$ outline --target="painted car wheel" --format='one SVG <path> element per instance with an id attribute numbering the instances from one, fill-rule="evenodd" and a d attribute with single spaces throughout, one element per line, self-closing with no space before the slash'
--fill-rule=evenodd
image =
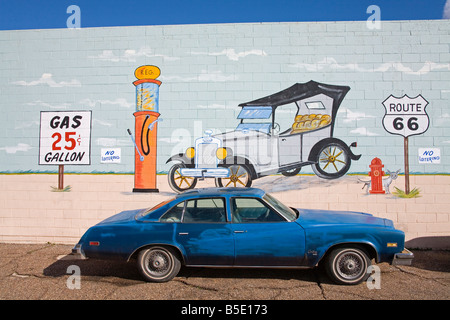
<path id="1" fill-rule="evenodd" d="M 282 175 L 289 177 L 287 176 L 294 176 L 298 174 L 301 170 L 301 168 L 297 168 L 289 170 L 282 172 L 281 171 Z"/>
<path id="2" fill-rule="evenodd" d="M 247 166 L 238 164 L 231 165 L 227 165 L 231 173 L 230 178 L 215 178 L 217 188 L 218 187 L 250 187 L 252 183 L 252 179 L 251 176 L 250 171 Z"/>
<path id="3" fill-rule="evenodd" d="M 338 248 L 330 253 L 326 262 L 326 270 L 331 279 L 337 283 L 351 285 L 360 283 L 368 277 L 367 269 L 371 264 L 370 260 L 365 252 L 358 248 Z"/>
<path id="4" fill-rule="evenodd" d="M 182 176 L 180 173 L 180 169 L 185 167 L 184 163 L 179 163 L 172 166 L 168 173 L 168 179 L 169 185 L 174 191 L 178 193 L 191 189 L 195 187 L 197 182 L 197 178 L 192 177 Z"/>
<path id="5" fill-rule="evenodd" d="M 172 280 L 178 273 L 181 267 L 181 263 L 176 254 L 170 249 L 162 247 L 150 247 L 152 248 L 145 249 L 140 252 L 138 258 L 138 266 L 141 273 L 147 281 L 156 282 L 166 282 Z"/>
<path id="6" fill-rule="evenodd" d="M 311 166 L 313 170 L 316 175 L 322 178 L 329 179 L 333 179 L 341 177 L 346 174 L 349 169 L 351 164 L 351 160 L 348 154 L 347 149 L 343 147 L 340 143 L 332 142 L 321 148 L 317 154 L 316 163 Z"/>

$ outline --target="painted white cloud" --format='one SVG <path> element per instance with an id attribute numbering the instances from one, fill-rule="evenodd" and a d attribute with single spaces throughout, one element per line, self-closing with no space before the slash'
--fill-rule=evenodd
<path id="1" fill-rule="evenodd" d="M 60 103 L 52 104 L 44 102 L 40 100 L 38 100 L 31 102 L 25 104 L 27 105 L 34 106 L 38 106 L 43 108 L 58 109 L 67 109 L 72 104 L 66 103 Z"/>
<path id="2" fill-rule="evenodd" d="M 450 19 L 450 0 L 447 0 L 445 6 L 444 5 L 443 15 L 443 19 Z"/>
<path id="3" fill-rule="evenodd" d="M 219 52 L 192 52 L 192 54 L 196 55 L 200 55 L 221 56 L 226 56 L 229 60 L 233 61 L 237 61 L 241 58 L 245 57 L 249 55 L 266 56 L 268 55 L 265 51 L 257 49 L 250 50 L 248 51 L 244 51 L 236 53 L 235 49 L 225 49 Z"/>
<path id="4" fill-rule="evenodd" d="M 70 81 L 66 81 L 56 82 L 53 78 L 52 74 L 48 73 L 44 73 L 38 80 L 36 80 L 28 82 L 22 80 L 13 82 L 13 84 L 24 86 L 46 85 L 50 86 L 51 87 L 79 87 L 82 85 L 81 84 L 78 80 L 74 79 Z"/>
<path id="5" fill-rule="evenodd" d="M 129 102 L 124 98 L 117 98 L 114 100 L 98 100 L 84 99 L 79 101 L 79 104 L 85 105 L 91 108 L 102 105 L 116 105 L 120 107 L 126 108 L 130 108 L 134 105 L 133 104 Z"/>
<path id="6" fill-rule="evenodd" d="M 111 50 L 103 50 L 99 55 L 95 56 L 89 56 L 89 58 L 97 59 L 103 61 L 122 62 L 120 61 L 129 62 L 136 62 L 137 59 L 141 57 L 146 57 L 150 58 L 159 57 L 163 58 L 164 61 L 173 61 L 180 59 L 177 57 L 171 57 L 166 55 L 158 54 L 153 53 L 152 49 L 148 48 L 142 48 L 138 50 L 130 49 L 125 50 L 122 54 L 117 55 Z"/>
<path id="7" fill-rule="evenodd" d="M 415 71 L 399 62 L 389 62 L 381 64 L 377 67 L 371 68 L 365 68 L 361 67 L 358 63 L 339 64 L 335 58 L 331 57 L 327 57 L 315 63 L 302 63 L 292 64 L 291 67 L 297 68 L 304 69 L 308 71 L 313 72 L 321 71 L 327 68 L 331 69 L 340 70 L 347 70 L 359 72 L 379 72 L 396 71 L 401 72 L 405 74 L 416 75 L 423 75 L 428 73 L 434 70 L 446 69 L 450 71 L 450 64 L 440 64 L 428 61 L 424 63 L 422 67 Z"/>
<path id="8" fill-rule="evenodd" d="M 234 106 L 220 104 L 212 103 L 214 104 L 206 105 L 198 105 L 198 108 L 203 109 L 233 109 L 237 107 L 233 105 Z"/>
<path id="9" fill-rule="evenodd" d="M 355 129 L 350 131 L 350 133 L 355 134 L 357 134 L 363 136 L 379 136 L 379 134 L 374 133 L 368 130 L 366 129 L 368 128 L 357 128 Z"/>
<path id="10" fill-rule="evenodd" d="M 75 104 L 79 105 L 83 105 L 88 107 L 93 108 L 103 105 L 116 105 L 125 108 L 129 108 L 133 107 L 133 103 L 128 102 L 125 98 L 117 98 L 113 100 L 93 100 L 88 98 L 80 100 Z M 46 109 L 46 108 L 53 109 L 67 109 L 73 105 L 70 103 L 57 103 L 51 104 L 40 100 L 29 102 L 24 105 L 35 106 Z"/>
<path id="11" fill-rule="evenodd" d="M 14 154 L 18 152 L 26 152 L 32 148 L 30 145 L 22 143 L 17 144 L 19 145 L 14 146 L 10 146 L 0 147 L 0 151 L 1 150 L 7 151 L 5 152 L 9 154 Z"/>
<path id="12" fill-rule="evenodd" d="M 104 137 L 102 138 L 98 138 L 96 141 L 97 145 L 99 146 L 108 147 L 123 146 L 127 146 L 131 144 L 132 144 L 131 138 L 130 140 L 123 139 L 109 138 Z"/>
<path id="13" fill-rule="evenodd" d="M 16 125 L 14 129 L 16 130 L 29 128 L 35 126 L 39 126 L 40 124 L 40 122 L 38 121 L 21 121 L 19 125 Z"/>
<path id="14" fill-rule="evenodd" d="M 93 119 L 92 122 L 95 124 L 96 123 L 103 126 L 112 127 L 113 125 L 112 123 L 105 121 L 97 119 Z"/>
<path id="15" fill-rule="evenodd" d="M 201 73 L 192 77 L 172 76 L 162 76 L 158 77 L 163 81 L 169 81 L 190 82 L 194 81 L 203 82 L 219 82 L 234 81 L 238 79 L 238 77 L 234 75 L 224 75 L 221 71 L 217 71 L 209 72 L 205 70 L 202 70 Z"/>
<path id="16" fill-rule="evenodd" d="M 364 114 L 366 113 L 360 112 L 354 112 L 347 108 L 343 108 L 339 110 L 338 113 L 343 115 L 343 122 L 346 123 L 352 122 L 354 121 L 361 120 L 369 118 L 375 118 L 375 116 Z"/>

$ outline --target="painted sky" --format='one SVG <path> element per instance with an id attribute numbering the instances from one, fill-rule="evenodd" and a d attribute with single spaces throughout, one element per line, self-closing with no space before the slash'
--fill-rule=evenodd
<path id="1" fill-rule="evenodd" d="M 350 0 L 225 0 L 172 0 L 162 1 L 130 0 L 126 1 L 110 0 L 13 0 L 0 0 L 0 30 L 33 29 L 66 28 L 69 15 L 67 8 L 71 5 L 77 5 L 81 11 L 81 27 L 128 26 L 141 25 L 199 24 L 224 23 L 317 21 L 366 21 L 371 14 L 366 11 L 369 6 L 376 5 L 380 8 L 381 20 L 422 20 L 450 18 L 450 0 Z"/>

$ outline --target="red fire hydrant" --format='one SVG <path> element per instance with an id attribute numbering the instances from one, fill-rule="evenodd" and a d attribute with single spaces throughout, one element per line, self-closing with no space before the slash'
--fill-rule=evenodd
<path id="1" fill-rule="evenodd" d="M 384 194 L 386 190 L 383 190 L 382 177 L 383 177 L 385 173 L 382 169 L 384 166 L 379 158 L 374 158 L 371 162 L 369 175 L 371 178 L 371 190 L 368 191 L 372 194 Z"/>

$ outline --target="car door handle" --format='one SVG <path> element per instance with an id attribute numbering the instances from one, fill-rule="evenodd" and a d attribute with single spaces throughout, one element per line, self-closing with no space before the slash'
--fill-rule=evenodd
<path id="1" fill-rule="evenodd" d="M 177 234 L 181 235 L 187 235 L 190 233 L 186 232 L 181 232 Z"/>
<path id="2" fill-rule="evenodd" d="M 244 233 L 248 231 L 240 230 L 235 230 L 234 233 Z"/>

